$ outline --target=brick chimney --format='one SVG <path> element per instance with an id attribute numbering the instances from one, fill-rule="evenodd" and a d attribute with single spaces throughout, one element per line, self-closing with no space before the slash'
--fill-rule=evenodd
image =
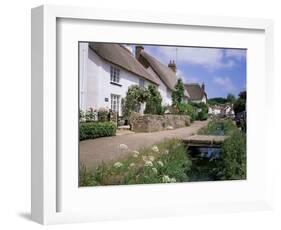
<path id="1" fill-rule="evenodd" d="M 141 51 L 144 50 L 143 46 L 139 45 L 138 44 L 135 48 L 135 57 L 138 61 L 139 60 Z"/>
<path id="2" fill-rule="evenodd" d="M 201 87 L 203 92 L 205 92 L 205 86 L 204 82 L 203 82 Z"/>
<path id="3" fill-rule="evenodd" d="M 170 67 L 175 73 L 176 71 L 176 65 L 174 61 L 175 60 L 171 61 L 171 59 L 168 65 L 169 69 Z"/>

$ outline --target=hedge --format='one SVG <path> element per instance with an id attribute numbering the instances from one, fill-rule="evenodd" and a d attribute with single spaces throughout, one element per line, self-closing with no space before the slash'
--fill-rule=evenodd
<path id="1" fill-rule="evenodd" d="M 110 122 L 88 122 L 84 123 L 80 123 L 80 140 L 93 139 L 101 137 L 112 136 L 114 136 L 116 133 L 116 125 Z"/>

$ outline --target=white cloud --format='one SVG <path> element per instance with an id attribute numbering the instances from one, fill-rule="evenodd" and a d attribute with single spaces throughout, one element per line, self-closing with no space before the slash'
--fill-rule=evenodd
<path id="1" fill-rule="evenodd" d="M 233 67 L 235 63 L 233 60 L 224 60 L 224 54 L 223 49 L 207 48 L 178 47 L 158 47 L 156 51 L 157 53 L 153 52 L 161 62 L 165 63 L 169 63 L 170 60 L 174 60 L 178 63 L 186 63 L 198 65 L 202 65 L 205 68 L 211 71 L 220 68 L 226 68 Z"/>
<path id="2" fill-rule="evenodd" d="M 236 88 L 232 82 L 229 77 L 214 77 L 213 80 L 214 83 L 221 87 L 221 89 L 228 93 L 232 93 L 235 92 Z"/>
<path id="3" fill-rule="evenodd" d="M 233 58 L 237 60 L 241 60 L 241 59 L 246 57 L 246 50 L 242 49 L 226 49 L 225 54 L 226 57 L 229 58 Z"/>

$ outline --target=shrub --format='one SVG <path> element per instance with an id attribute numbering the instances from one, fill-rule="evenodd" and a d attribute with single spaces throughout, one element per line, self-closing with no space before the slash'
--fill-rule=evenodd
<path id="1" fill-rule="evenodd" d="M 146 101 L 146 106 L 144 112 L 146 114 L 155 114 L 160 115 L 164 113 L 164 110 L 162 106 L 162 98 L 160 93 L 156 87 L 155 85 L 150 85 L 148 86 L 148 90 L 149 94 L 148 97 Z"/>
<path id="2" fill-rule="evenodd" d="M 194 121 L 196 118 L 196 111 L 194 107 L 190 104 L 184 103 L 182 103 L 178 105 L 178 113 L 181 114 L 188 115 L 190 117 L 191 121 Z"/>
<path id="3" fill-rule="evenodd" d="M 208 105 L 202 102 L 200 103 L 191 103 L 191 105 L 195 108 L 196 108 L 197 113 L 196 120 L 207 120 L 208 118 Z"/>
<path id="4" fill-rule="evenodd" d="M 129 87 L 125 98 L 122 98 L 121 104 L 122 106 L 122 112 L 123 116 L 125 119 L 129 119 L 131 111 L 132 112 L 139 112 L 140 108 L 142 103 L 146 102 L 147 98 L 148 98 L 149 94 L 148 90 L 146 88 L 135 85 Z"/>
<path id="5" fill-rule="evenodd" d="M 116 133 L 116 125 L 110 122 L 89 122 L 85 123 L 80 123 L 80 140 L 93 139 L 100 137 L 110 136 L 114 136 Z"/>
<path id="6" fill-rule="evenodd" d="M 217 178 L 221 180 L 242 179 L 246 179 L 246 135 L 242 132 L 235 126 L 231 120 L 221 120 L 217 121 L 213 121 L 209 122 L 208 126 L 199 130 L 198 134 L 212 135 L 218 130 L 223 129 L 224 135 L 231 136 L 227 139 L 226 139 L 222 145 L 220 157 L 216 162 L 213 162 L 213 171 Z"/>
<path id="7" fill-rule="evenodd" d="M 217 175 L 222 179 L 227 179 L 227 180 L 231 179 L 235 180 L 236 179 L 246 179 L 246 135 L 237 129 L 233 133 L 229 139 L 225 140 L 225 141 L 222 146 L 221 153 L 221 157 L 220 161 L 218 161 L 217 171 Z"/>
<path id="8" fill-rule="evenodd" d="M 101 107 L 98 111 L 98 120 L 102 122 L 108 121 L 109 119 L 109 110 L 106 108 Z"/>
<path id="9" fill-rule="evenodd" d="M 144 149 L 140 152 L 134 151 L 135 153 L 119 161 L 108 164 L 103 164 L 91 171 L 86 172 L 85 168 L 80 167 L 80 186 L 105 185 L 135 184 L 167 183 L 188 181 L 187 173 L 190 169 L 191 163 L 186 153 L 186 148 L 182 143 L 177 140 L 169 140 L 158 144 L 158 145 Z"/>
<path id="10" fill-rule="evenodd" d="M 197 120 L 202 120 L 200 121 L 204 120 L 207 120 L 208 118 L 208 113 L 206 112 L 200 111 L 197 116 Z"/>

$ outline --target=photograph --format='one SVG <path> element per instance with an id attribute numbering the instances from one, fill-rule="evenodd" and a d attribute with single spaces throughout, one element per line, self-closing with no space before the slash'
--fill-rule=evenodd
<path id="1" fill-rule="evenodd" d="M 79 153 L 79 187 L 96 186 L 151 184 L 168 183 L 247 180 L 247 153 L 246 149 L 247 125 L 247 111 L 246 107 L 247 89 L 247 49 L 231 47 L 206 47 L 157 44 L 132 44 L 110 43 L 90 41 L 78 41 L 78 104 L 77 113 L 79 113 L 78 127 Z"/>

